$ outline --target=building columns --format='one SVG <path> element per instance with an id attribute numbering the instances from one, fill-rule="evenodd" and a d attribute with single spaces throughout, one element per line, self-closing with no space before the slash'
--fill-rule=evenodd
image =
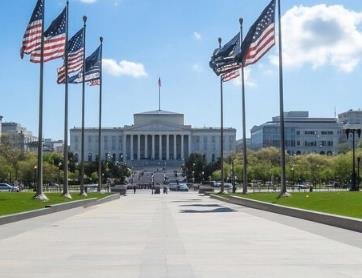
<path id="1" fill-rule="evenodd" d="M 133 161 L 134 160 L 134 156 L 133 143 L 133 135 L 130 135 L 130 145 L 131 153 L 130 157 L 131 155 L 130 160 Z"/>
<path id="2" fill-rule="evenodd" d="M 144 150 L 145 154 L 145 159 L 148 159 L 149 158 L 148 153 L 148 135 L 143 135 L 145 136 L 144 143 L 145 141 L 145 146 Z"/>
<path id="3" fill-rule="evenodd" d="M 191 151 L 191 135 L 188 135 L 188 158 L 190 156 L 192 152 Z"/>
<path id="4" fill-rule="evenodd" d="M 184 160 L 184 135 L 181 135 L 181 160 Z"/>
<path id="5" fill-rule="evenodd" d="M 137 160 L 140 160 L 141 158 L 141 148 L 140 148 L 141 146 L 140 141 L 141 137 L 138 133 L 137 138 Z"/>
<path id="6" fill-rule="evenodd" d="M 177 136 L 175 133 L 173 136 L 174 138 L 174 142 L 173 140 L 174 146 L 174 160 L 177 160 L 177 143 L 176 145 L 177 141 Z"/>
<path id="7" fill-rule="evenodd" d="M 169 136 L 171 135 L 167 134 L 166 137 L 166 160 L 169 160 Z"/>
<path id="8" fill-rule="evenodd" d="M 154 161 L 155 157 L 155 136 L 153 133 L 152 138 L 152 158 Z"/>
<path id="9" fill-rule="evenodd" d="M 162 160 L 162 135 L 159 135 L 159 160 Z"/>
<path id="10" fill-rule="evenodd" d="M 122 148 L 123 160 L 126 161 L 127 159 L 126 147 L 127 141 L 127 135 L 125 134 L 123 135 Z"/>

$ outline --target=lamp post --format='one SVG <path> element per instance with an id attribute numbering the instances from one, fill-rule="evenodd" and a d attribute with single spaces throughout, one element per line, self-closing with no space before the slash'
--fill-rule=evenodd
<path id="1" fill-rule="evenodd" d="M 291 170 L 292 174 L 292 178 L 291 183 L 292 188 L 294 188 L 294 165 L 292 165 Z"/>
<path id="2" fill-rule="evenodd" d="M 350 127 L 346 129 L 345 128 L 346 137 L 347 135 L 347 140 L 349 139 L 349 135 L 352 134 L 352 185 L 350 189 L 350 191 L 359 191 L 359 184 L 357 184 L 356 180 L 356 176 L 355 153 L 355 138 L 357 134 L 358 138 L 360 138 L 361 134 L 361 130 L 360 128 L 356 128 Z"/>
<path id="3" fill-rule="evenodd" d="M 34 169 L 34 187 L 33 191 L 36 191 L 36 187 L 37 175 L 37 165 L 35 165 L 33 169 Z"/>
<path id="4" fill-rule="evenodd" d="M 360 181 L 360 165 L 361 157 L 357 157 L 357 185 L 359 189 Z"/>

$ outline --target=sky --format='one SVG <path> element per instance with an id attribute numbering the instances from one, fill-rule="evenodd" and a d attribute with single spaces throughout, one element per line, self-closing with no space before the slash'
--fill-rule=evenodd
<path id="1" fill-rule="evenodd" d="M 238 19 L 243 16 L 245 33 L 267 4 L 269 0 L 97 0 L 70 0 L 70 36 L 81 28 L 83 15 L 87 15 L 87 55 L 91 54 L 99 44 L 99 36 L 104 36 L 103 127 L 118 127 L 133 124 L 133 113 L 158 110 L 158 88 L 157 81 L 160 75 L 162 81 L 161 96 L 161 109 L 185 114 L 185 123 L 197 127 L 220 127 L 220 102 L 219 79 L 208 66 L 211 54 L 218 44 L 216 39 L 222 36 L 224 44 L 239 31 Z M 313 117 L 334 117 L 335 112 L 340 113 L 348 110 L 361 108 L 362 78 L 362 1 L 352 0 L 282 0 L 282 17 L 284 73 L 284 111 L 307 110 Z M 28 56 L 21 60 L 19 54 L 22 38 L 36 1 L 32 0 L 13 0 L 2 6 L 0 21 L 1 52 L 0 83 L 0 113 L 6 122 L 18 122 L 37 135 L 38 129 L 39 65 L 30 63 Z M 277 47 L 275 47 L 256 64 L 246 68 L 246 120 L 248 137 L 252 126 L 264 123 L 279 114 L 279 103 Z M 64 85 L 56 85 L 56 70 L 63 62 L 59 59 L 45 64 L 44 89 L 44 138 L 62 139 L 64 135 Z M 224 84 L 224 126 L 237 128 L 237 139 L 242 135 L 241 87 L 239 79 Z M 69 127 L 79 127 L 81 122 L 81 85 L 70 85 L 69 112 Z M 98 126 L 98 87 L 86 87 L 86 127 Z M 60 13 L 65 4 L 63 0 L 46 0 L 46 27 Z"/>

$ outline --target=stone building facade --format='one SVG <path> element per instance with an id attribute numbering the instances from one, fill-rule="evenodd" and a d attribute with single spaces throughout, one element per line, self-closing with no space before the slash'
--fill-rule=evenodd
<path id="1" fill-rule="evenodd" d="M 127 162 L 133 165 L 148 165 L 162 161 L 171 165 L 177 165 L 181 163 L 192 153 L 198 153 L 204 155 L 208 162 L 216 161 L 220 156 L 220 128 L 194 128 L 190 125 L 185 125 L 184 120 L 184 114 L 158 110 L 149 112 L 134 114 L 134 124 L 131 126 L 108 128 L 102 128 L 101 151 L 101 158 L 105 160 L 110 160 L 122 162 Z M 93 161 L 97 159 L 98 155 L 98 128 L 85 128 L 85 148 L 84 159 L 87 161 Z M 224 128 L 224 152 L 226 157 L 234 152 L 236 147 L 236 130 L 232 128 Z M 81 128 L 74 128 L 70 130 L 70 150 L 80 159 L 81 145 Z"/>

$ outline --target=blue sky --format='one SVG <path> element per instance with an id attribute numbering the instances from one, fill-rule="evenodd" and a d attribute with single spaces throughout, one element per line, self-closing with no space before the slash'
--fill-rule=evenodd
<path id="1" fill-rule="evenodd" d="M 97 47 L 100 35 L 104 36 L 104 103 L 103 126 L 114 127 L 132 124 L 134 113 L 157 109 L 158 104 L 157 83 L 158 75 L 162 80 L 162 109 L 184 113 L 186 123 L 197 127 L 220 126 L 219 80 L 208 67 L 209 57 L 217 44 L 217 37 L 221 36 L 226 43 L 238 30 L 238 17 L 244 17 L 245 32 L 269 1 L 265 0 L 187 0 L 183 1 L 169 0 L 70 0 L 70 34 L 74 34 L 82 25 L 82 15 L 88 15 L 87 44 L 87 55 Z M 361 108 L 362 79 L 361 74 L 362 42 L 362 2 L 353 0 L 318 1 L 314 0 L 282 1 L 285 53 L 285 110 L 309 110 L 312 116 L 333 117 L 335 107 L 338 112 Z M 17 121 L 37 135 L 39 66 L 19 57 L 19 50 L 23 34 L 36 0 L 13 0 L 1 8 L 0 31 L 2 43 L 0 77 L 1 84 L 0 113 L 6 121 Z M 276 47 L 257 64 L 247 68 L 246 109 L 248 135 L 251 127 L 269 120 L 279 113 L 278 96 L 278 77 L 275 62 L 277 51 Z M 56 84 L 56 68 L 62 64 L 61 59 L 45 64 L 44 136 L 62 140 L 64 117 L 64 87 Z M 231 82 L 225 85 L 224 97 L 225 125 L 236 128 L 241 137 L 241 96 L 239 83 Z M 81 119 L 81 87 L 73 84 L 70 88 L 69 127 L 79 126 Z M 98 112 L 98 89 L 88 87 L 86 94 L 86 126 L 97 126 Z M 46 0 L 46 26 L 61 10 L 65 1 Z"/>

